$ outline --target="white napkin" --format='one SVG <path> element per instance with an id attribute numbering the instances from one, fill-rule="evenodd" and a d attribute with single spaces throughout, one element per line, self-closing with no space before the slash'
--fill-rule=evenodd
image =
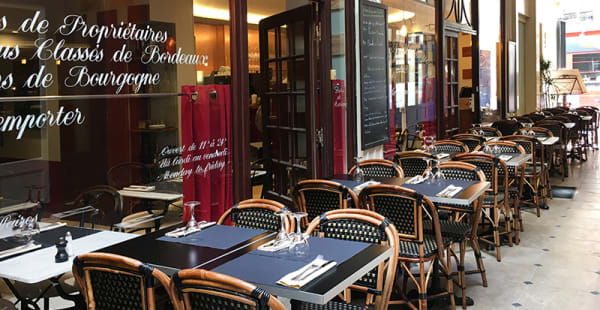
<path id="1" fill-rule="evenodd" d="M 353 189 L 355 192 L 359 192 L 363 189 L 371 185 L 377 185 L 381 183 L 376 181 L 370 180 L 354 187 Z"/>
<path id="2" fill-rule="evenodd" d="M 278 243 L 277 245 L 274 245 L 275 240 L 272 240 L 258 247 L 257 249 L 261 251 L 268 252 L 275 252 L 280 250 L 289 248 L 291 244 L 291 240 L 286 241 Z"/>
<path id="3" fill-rule="evenodd" d="M 135 185 L 131 185 L 128 187 L 124 187 L 123 190 L 132 191 L 150 192 L 155 190 L 155 186 L 147 186 Z"/>
<path id="4" fill-rule="evenodd" d="M 453 197 L 464 188 L 452 185 L 450 185 L 436 195 L 438 197 L 451 198 Z"/>
<path id="5" fill-rule="evenodd" d="M 48 223 L 44 223 L 40 222 L 39 225 L 39 231 L 42 232 L 51 230 L 64 226 L 66 226 L 66 223 L 62 222 Z"/>
<path id="6" fill-rule="evenodd" d="M 423 182 L 424 180 L 425 182 L 425 177 L 424 179 L 421 175 L 417 175 L 413 177 L 406 181 L 407 184 L 418 184 Z"/>
<path id="7" fill-rule="evenodd" d="M 500 155 L 498 158 L 504 161 L 506 161 L 512 159 L 512 156 L 510 155 Z"/>
<path id="8" fill-rule="evenodd" d="M 183 237 L 188 235 L 202 230 L 203 229 L 207 228 L 216 224 L 216 222 L 206 222 L 202 221 L 204 222 L 199 222 L 197 227 L 192 229 L 187 229 L 186 227 L 182 227 L 174 230 L 165 234 L 165 236 L 175 238 Z"/>
<path id="9" fill-rule="evenodd" d="M 438 153 L 440 154 L 436 154 L 435 157 L 438 159 L 442 159 L 450 156 L 450 154 L 446 153 Z"/>
<path id="10" fill-rule="evenodd" d="M 324 260 L 320 255 L 314 260 L 310 263 L 303 267 L 293 272 L 287 274 L 280 279 L 277 283 L 281 285 L 291 287 L 300 288 L 315 279 L 329 270 L 335 266 L 337 262 Z"/>
<path id="11" fill-rule="evenodd" d="M 14 255 L 24 253 L 30 251 L 34 249 L 37 249 L 42 247 L 42 245 L 38 243 L 31 242 L 24 245 L 13 248 L 6 250 L 0 252 L 0 259 Z"/>

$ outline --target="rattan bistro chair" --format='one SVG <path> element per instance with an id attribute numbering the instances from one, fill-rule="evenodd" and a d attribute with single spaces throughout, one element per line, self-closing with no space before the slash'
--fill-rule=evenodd
<path id="1" fill-rule="evenodd" d="M 512 135 L 513 134 L 523 127 L 523 125 L 517 121 L 515 120 L 499 120 L 495 122 L 494 122 L 492 126 L 493 127 L 499 130 L 502 134 L 502 136 Z"/>
<path id="2" fill-rule="evenodd" d="M 436 153 L 444 153 L 455 154 L 460 153 L 469 152 L 469 148 L 463 142 L 456 140 L 439 140 L 441 141 L 436 141 L 434 144 L 434 148 Z"/>
<path id="3" fill-rule="evenodd" d="M 419 151 L 407 151 L 405 152 L 399 152 L 395 154 L 394 161 L 402 168 L 405 177 L 413 177 L 417 175 L 422 175 L 424 171 L 428 168 L 427 165 L 426 159 L 433 159 L 431 154 Z"/>
<path id="4" fill-rule="evenodd" d="M 512 200 L 513 226 L 514 235 L 516 244 L 519 244 L 520 240 L 519 232 L 523 232 L 523 225 L 522 216 L 520 210 L 520 204 L 523 193 L 525 167 L 525 163 L 519 167 L 511 166 L 507 166 L 508 178 L 508 183 L 503 186 L 508 188 L 508 201 Z M 523 147 L 512 141 L 490 141 L 485 144 L 492 148 L 496 147 L 499 153 L 506 154 L 524 154 L 526 153 Z M 501 178 L 502 176 L 502 171 L 499 171 Z"/>
<path id="5" fill-rule="evenodd" d="M 169 287 L 169 278 L 160 271 L 131 258 L 107 253 L 90 253 L 77 256 L 73 262 L 73 273 L 87 305 L 87 309 L 93 310 L 100 309 L 144 309 L 151 310 L 156 309 L 155 291 L 153 287 L 154 280 L 158 281 L 165 289 Z"/>
<path id="6" fill-rule="evenodd" d="M 362 205 L 392 221 L 398 231 L 399 241 L 399 252 L 398 256 L 404 275 L 404 283 L 402 291 L 403 300 L 391 300 L 389 304 L 406 304 L 415 310 L 416 308 L 405 295 L 408 277 L 412 279 L 417 288 L 419 296 L 419 309 L 427 309 L 427 286 L 429 282 L 433 266 L 438 260 L 448 280 L 447 290 L 453 310 L 455 308 L 453 288 L 451 277 L 452 272 L 450 250 L 450 242 L 443 243 L 437 211 L 428 198 L 412 190 L 392 185 L 372 185 L 361 191 L 359 198 Z M 418 282 L 410 271 L 410 263 L 416 263 L 419 267 Z M 432 233 L 428 234 L 424 233 L 424 217 L 428 220 L 433 228 Z M 444 253 L 448 249 L 447 261 Z M 425 266 L 429 261 L 429 267 Z"/>
<path id="7" fill-rule="evenodd" d="M 351 294 L 347 294 L 344 301 L 333 300 L 324 305 L 319 305 L 296 301 L 292 301 L 292 309 L 309 310 L 330 310 L 334 309 L 361 310 L 371 309 L 382 310 L 387 309 L 394 283 L 397 268 L 399 244 L 398 234 L 393 224 L 383 216 L 372 211 L 360 209 L 348 209 L 344 210 L 335 210 L 324 213 L 320 217 L 313 219 L 308 228 L 306 234 L 312 234 L 318 232 L 319 237 L 339 239 L 385 245 L 395 249 L 389 260 L 381 263 L 362 278 L 349 287 L 349 289 L 363 292 L 367 294 L 366 305 L 349 304 Z"/>
<path id="8" fill-rule="evenodd" d="M 474 134 L 479 135 L 479 131 L 480 132 L 484 133 L 480 136 L 487 138 L 498 137 L 502 136 L 501 132 L 497 129 L 492 127 L 472 127 L 474 128 L 470 128 L 468 132 L 471 134 Z"/>
<path id="9" fill-rule="evenodd" d="M 369 159 L 369 160 L 360 161 L 359 165 L 364 174 L 365 177 L 401 178 L 404 178 L 404 173 L 401 167 L 397 164 L 391 161 L 386 160 L 382 159 Z M 354 166 L 349 170 L 349 174 L 351 175 L 355 174 L 356 166 Z"/>
<path id="10" fill-rule="evenodd" d="M 470 152 L 474 151 L 479 147 L 480 147 L 484 144 L 486 140 L 482 136 L 471 134 L 457 134 L 451 137 L 453 138 L 451 139 L 459 141 L 465 144 L 468 148 Z"/>
<path id="11" fill-rule="evenodd" d="M 238 203 L 231 208 L 224 212 L 217 222 L 220 225 L 224 224 L 229 217 L 233 225 L 234 226 L 248 228 L 269 230 L 270 231 L 279 231 L 281 228 L 281 217 L 275 213 L 286 207 L 275 201 L 264 199 L 250 199 Z M 286 232 L 291 233 L 293 227 L 291 219 L 289 217 L 284 220 L 284 227 L 286 227 Z"/>
<path id="12" fill-rule="evenodd" d="M 285 306 L 276 298 L 264 290 L 259 288 L 254 285 L 230 276 L 202 269 L 185 269 L 174 274 L 169 286 L 169 292 L 176 310 L 198 310 L 229 309 L 233 310 L 237 309 L 242 310 L 248 309 L 263 310 L 286 310 Z"/>
<path id="13" fill-rule="evenodd" d="M 524 183 L 531 191 L 533 196 L 530 202 L 523 199 L 520 201 L 533 204 L 536 209 L 537 217 L 540 217 L 540 206 L 542 202 L 540 198 L 543 196 L 542 189 L 543 191 L 543 164 L 541 152 L 541 146 L 537 138 L 529 136 L 519 135 L 512 135 L 510 136 L 502 137 L 502 141 L 511 141 L 516 143 L 524 149 L 526 154 L 531 154 L 532 158 L 529 162 L 525 164 L 524 177 Z"/>
<path id="14" fill-rule="evenodd" d="M 303 226 L 307 227 L 309 223 L 313 218 L 318 217 L 322 214 L 329 211 L 339 209 L 344 209 L 348 208 L 348 200 L 351 200 L 354 207 L 358 207 L 358 199 L 355 193 L 350 189 L 336 182 L 325 180 L 305 180 L 298 183 L 294 189 L 294 193 L 293 197 L 296 210 L 301 212 L 305 212 L 309 215 L 303 219 Z"/>
<path id="15" fill-rule="evenodd" d="M 455 156 L 454 160 L 469 163 L 478 167 L 485 175 L 487 181 L 490 182 L 490 188 L 484 197 L 482 206 L 483 216 L 482 220 L 488 220 L 492 228 L 492 236 L 485 235 L 478 238 L 482 241 L 495 246 L 496 250 L 496 259 L 501 262 L 500 239 L 500 235 L 508 235 L 508 245 L 512 247 L 512 231 L 511 227 L 512 221 L 512 212 L 508 207 L 505 199 L 508 195 L 507 188 L 500 189 L 500 184 L 507 184 L 507 167 L 505 163 L 494 156 L 489 154 L 473 153 L 466 153 Z M 500 214 L 504 214 L 505 223 L 504 231 L 500 232 Z M 493 237 L 491 241 L 487 238 Z M 503 176 L 499 180 L 499 175 Z"/>
<path id="16" fill-rule="evenodd" d="M 468 205 L 462 205 L 436 204 L 437 210 L 444 210 L 455 214 L 450 220 L 440 220 L 441 231 L 443 238 L 455 243 L 459 243 L 459 250 L 460 256 L 457 258 L 453 251 L 453 257 L 457 260 L 459 283 L 462 289 L 462 300 L 463 308 L 466 307 L 466 294 L 465 296 L 466 285 L 465 274 L 481 273 L 483 287 L 488 286 L 485 268 L 482 260 L 480 246 L 478 240 L 477 230 L 479 225 L 482 209 L 483 197 Z M 486 181 L 485 174 L 476 166 L 468 163 L 452 161 L 440 163 L 439 167 L 444 175 L 447 179 L 468 180 L 480 182 Z M 473 250 L 477 266 L 477 270 L 465 271 L 464 267 L 467 241 Z M 429 233 L 433 231 L 431 224 L 426 225 L 426 229 Z M 471 216 L 467 220 L 467 215 Z"/>

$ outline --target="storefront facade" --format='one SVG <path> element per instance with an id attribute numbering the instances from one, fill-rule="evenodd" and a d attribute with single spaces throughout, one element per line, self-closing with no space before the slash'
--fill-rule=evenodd
<path id="1" fill-rule="evenodd" d="M 4 14 L 0 29 L 2 137 L 0 195 L 13 202 L 39 201 L 50 214 L 65 210 L 64 204 L 95 186 L 108 185 L 118 189 L 143 183 L 183 181 L 182 190 L 186 200 L 197 199 L 208 205 L 201 217 L 211 219 L 234 202 L 253 197 L 267 197 L 289 203 L 294 184 L 304 179 L 323 178 L 348 171 L 358 157 L 390 158 L 415 133 L 443 138 L 465 130 L 474 122 L 495 120 L 509 112 L 509 78 L 502 69 L 509 63 L 505 22 L 505 0 L 482 4 L 476 0 L 383 0 L 379 1 L 351 0 L 315 1 L 303 0 L 179 0 L 174 3 L 155 0 L 106 1 L 68 0 L 52 2 L 32 1 L 0 1 Z M 104 224 L 109 223 L 115 210 L 106 207 Z"/>

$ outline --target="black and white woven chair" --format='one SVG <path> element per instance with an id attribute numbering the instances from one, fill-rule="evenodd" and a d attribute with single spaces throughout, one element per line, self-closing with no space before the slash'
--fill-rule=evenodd
<path id="1" fill-rule="evenodd" d="M 146 309 L 151 310 L 156 309 L 155 289 L 153 284 L 155 280 L 167 290 L 169 286 L 169 278 L 159 270 L 127 257 L 106 253 L 90 253 L 77 256 L 73 262 L 73 273 L 89 310 L 101 309 Z"/>
<path id="2" fill-rule="evenodd" d="M 480 147 L 484 144 L 486 140 L 482 136 L 471 134 L 457 134 L 452 137 L 453 140 L 456 140 L 461 142 L 465 144 L 468 148 L 470 152 L 474 151 Z"/>
<path id="3" fill-rule="evenodd" d="M 276 298 L 264 290 L 259 288 L 254 285 L 230 276 L 202 269 L 185 269 L 174 274 L 169 286 L 169 292 L 176 310 L 208 310 L 219 309 L 244 310 L 248 309 L 265 310 L 286 310 L 285 306 Z"/>
<path id="4" fill-rule="evenodd" d="M 303 226 L 306 227 L 312 219 L 318 217 L 324 213 L 332 210 L 349 208 L 349 199 L 354 208 L 358 207 L 358 199 L 355 193 L 350 189 L 336 182 L 325 180 L 305 180 L 298 183 L 294 190 L 294 196 L 293 197 L 296 210 L 301 212 L 305 212 L 309 215 L 303 219 Z"/>
<path id="5" fill-rule="evenodd" d="M 438 261 L 448 280 L 447 291 L 453 309 L 455 308 L 454 299 L 450 251 L 450 241 L 443 242 L 437 211 L 428 198 L 412 190 L 392 185 L 372 185 L 360 192 L 359 199 L 362 205 L 392 221 L 398 232 L 399 240 L 399 252 L 398 257 L 404 276 L 404 285 L 401 291 L 402 300 L 391 300 L 389 304 L 407 304 L 412 308 L 416 308 L 406 296 L 406 279 L 411 278 L 417 288 L 419 296 L 418 303 L 419 309 L 426 309 L 428 300 L 427 289 L 427 284 L 430 278 L 433 265 Z M 411 275 L 410 266 L 413 262 L 419 265 L 418 281 Z M 429 226 L 433 228 L 428 234 L 424 230 L 424 221 L 429 222 Z M 448 250 L 447 261 L 444 254 Z"/>
<path id="6" fill-rule="evenodd" d="M 376 178 L 403 178 L 404 174 L 402 168 L 397 164 L 391 161 L 386 160 L 382 159 L 371 159 L 365 160 L 359 163 L 360 168 L 363 172 L 365 177 Z M 350 176 L 354 174 L 356 170 L 356 166 L 353 166 L 349 171 Z"/>
<path id="7" fill-rule="evenodd" d="M 434 144 L 435 152 L 437 153 L 441 153 L 456 154 L 460 153 L 469 152 L 469 148 L 462 141 L 454 140 L 439 140 L 441 141 L 436 141 Z"/>
<path id="8" fill-rule="evenodd" d="M 500 131 L 495 128 L 491 127 L 472 127 L 474 128 L 470 128 L 468 132 L 471 134 L 480 135 L 483 137 L 489 138 L 494 137 L 498 137 L 502 135 Z M 484 134 L 479 134 L 482 133 Z"/>
<path id="9" fill-rule="evenodd" d="M 394 157 L 394 161 L 402 168 L 405 177 L 413 177 L 417 175 L 422 175 L 424 171 L 428 168 L 426 159 L 433 159 L 431 154 L 419 151 L 407 151 L 405 152 L 398 152 Z"/>
<path id="10" fill-rule="evenodd" d="M 492 127 L 497 129 L 501 132 L 502 136 L 505 136 L 512 135 L 516 132 L 521 128 L 524 126 L 516 120 L 498 120 L 492 124 Z"/>
<path id="11" fill-rule="evenodd" d="M 275 213 L 285 208 L 285 206 L 273 200 L 261 199 L 250 199 L 238 203 L 226 211 L 224 213 L 217 222 L 217 224 L 222 225 L 230 218 L 233 226 L 239 227 L 277 231 L 281 230 L 281 217 Z M 287 217 L 284 222 L 284 227 L 286 227 L 286 232 L 291 233 L 293 225 L 291 218 Z"/>
<path id="12" fill-rule="evenodd" d="M 292 301 L 292 309 L 309 310 L 330 310 L 334 309 L 355 310 L 363 310 L 372 309 L 383 310 L 388 308 L 397 268 L 399 246 L 398 245 L 398 234 L 393 224 L 383 216 L 372 211 L 360 209 L 346 209 L 344 210 L 335 210 L 327 212 L 312 221 L 307 229 L 307 234 L 312 234 L 318 231 L 318 236 L 323 237 L 385 245 L 394 249 L 394 253 L 387 261 L 380 264 L 347 289 L 344 300 L 333 300 L 324 305 L 319 305 L 296 301 Z M 366 302 L 362 304 L 351 304 L 351 290 L 362 292 L 366 294 Z"/>
<path id="13" fill-rule="evenodd" d="M 505 184 L 508 182 L 507 177 L 508 173 L 506 164 L 501 160 L 494 156 L 489 154 L 473 153 L 458 154 L 454 160 L 468 163 L 477 166 L 485 175 L 486 181 L 490 182 L 490 189 L 487 190 L 483 200 L 482 210 L 483 212 L 482 223 L 485 219 L 491 224 L 492 235 L 480 235 L 478 239 L 496 247 L 496 259 L 501 262 L 501 252 L 500 250 L 501 242 L 500 235 L 507 235 L 509 247 L 513 245 L 512 218 L 512 213 L 505 199 L 508 195 L 506 186 L 501 189 L 501 184 Z M 500 214 L 504 214 L 504 231 L 500 231 Z M 501 174 L 502 178 L 498 179 Z"/>

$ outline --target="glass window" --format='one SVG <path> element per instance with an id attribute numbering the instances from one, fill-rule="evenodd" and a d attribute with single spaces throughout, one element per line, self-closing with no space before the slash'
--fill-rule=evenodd
<path id="1" fill-rule="evenodd" d="M 87 205 L 101 210 L 95 218 L 96 223 L 108 227 L 117 223 L 125 216 L 135 214 L 148 215 L 147 211 L 178 216 L 180 209 L 172 210 L 171 203 L 181 207 L 180 195 L 185 191 L 187 200 L 200 200 L 203 206 L 196 209 L 197 219 L 216 219 L 222 214 L 217 209 L 229 205 L 231 176 L 229 142 L 230 81 L 229 8 L 226 1 L 198 0 L 183 0 L 174 5 L 166 1 L 150 0 L 135 1 L 21 0 L 1 0 L 0 7 L 6 23 L 0 22 L 0 46 L 4 47 L 0 61 L 0 209 L 25 202 L 43 205 L 44 216 Z M 170 199 L 134 199 L 136 186 L 172 195 Z M 123 191 L 119 194 L 124 200 L 122 208 L 109 198 L 83 203 L 96 192 Z M 19 97 L 18 102 L 6 102 L 6 97 Z M 78 221 L 79 217 L 66 217 L 66 221 Z M 208 190 L 193 187 L 203 183 Z M 188 95 L 198 92 L 197 101 Z M 225 176 L 222 181 L 215 181 L 217 176 Z M 111 186 L 101 191 L 97 186 Z"/>
<path id="2" fill-rule="evenodd" d="M 394 122 L 393 126 L 401 140 L 405 133 L 414 134 L 423 129 L 425 135 L 436 135 L 435 80 L 435 9 L 433 1 L 401 0 L 383 0 L 382 3 L 388 5 L 388 21 L 389 25 L 388 34 L 391 97 Z M 393 142 L 395 151 L 396 137 L 392 137 Z M 406 143 L 399 148 L 406 149 Z"/>
<path id="3" fill-rule="evenodd" d="M 491 0 L 484 6 L 480 6 L 479 12 L 481 21 L 486 21 L 480 23 L 479 35 L 480 55 L 480 76 L 479 89 L 481 113 L 481 122 L 492 122 L 501 118 L 500 113 L 499 105 L 501 101 L 500 83 L 498 70 L 500 57 L 499 55 L 500 33 L 500 0 Z"/>

